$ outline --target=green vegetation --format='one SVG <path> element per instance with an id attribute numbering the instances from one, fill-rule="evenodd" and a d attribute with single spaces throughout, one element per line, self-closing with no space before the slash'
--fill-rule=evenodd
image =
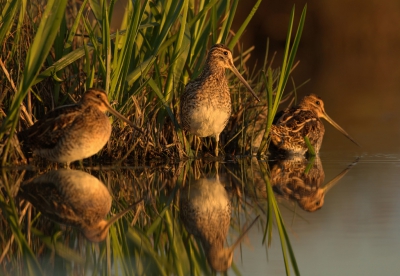
<path id="1" fill-rule="evenodd" d="M 257 147 L 259 155 L 266 154 L 269 128 L 280 102 L 293 65 L 305 18 L 306 6 L 303 11 L 293 44 L 289 43 L 293 26 L 294 8 L 291 15 L 285 54 L 281 69 L 272 69 L 272 61 L 265 59 L 262 70 L 247 70 L 246 61 L 253 50 L 239 47 L 241 36 L 261 1 L 256 2 L 252 11 L 235 34 L 230 31 L 239 0 L 218 0 L 127 1 L 120 26 L 115 31 L 110 28 L 116 1 L 84 0 L 79 4 L 72 1 L 55 1 L 0 0 L 0 43 L 2 50 L 0 57 L 0 148 L 2 165 L 19 163 L 24 157 L 13 137 L 16 132 L 32 125 L 36 118 L 41 118 L 49 109 L 77 101 L 86 89 L 93 86 L 105 89 L 114 108 L 146 131 L 142 135 L 117 120 L 113 125 L 113 132 L 109 143 L 97 156 L 99 162 L 111 159 L 129 163 L 143 164 L 137 160 L 158 160 L 164 163 L 171 159 L 183 159 L 190 155 L 190 146 L 183 145 L 183 134 L 177 119 L 179 99 L 186 83 L 200 73 L 209 47 L 216 43 L 223 43 L 233 50 L 236 66 L 256 91 L 266 91 L 266 98 L 259 105 L 253 101 L 229 71 L 233 106 L 232 118 L 224 132 L 222 142 L 226 151 L 247 154 Z M 175 198 L 188 170 L 186 165 L 183 170 L 171 175 L 155 170 L 144 170 L 140 173 L 105 171 L 94 172 L 105 183 L 124 175 L 133 179 L 143 179 L 132 185 L 133 191 L 113 192 L 116 196 L 112 212 L 116 213 L 129 203 L 128 199 L 131 192 L 136 200 L 145 191 L 151 191 L 152 204 L 148 204 L 135 215 L 131 213 L 113 225 L 106 242 L 95 245 L 86 241 L 76 232 L 68 232 L 55 226 L 59 231 L 47 232 L 48 226 L 29 205 L 17 206 L 14 200 L 25 174 L 17 171 L 3 171 L 0 191 L 1 226 L 2 270 L 6 275 L 35 274 L 50 274 L 61 269 L 66 274 L 131 274 L 136 271 L 140 274 L 210 274 L 201 246 L 180 226 Z M 268 187 L 268 218 L 265 222 L 270 238 L 274 213 L 279 231 L 288 275 L 288 258 L 297 274 L 298 270 L 286 231 L 272 192 Z M 256 141 L 257 131 L 261 133 L 262 140 Z"/>
<path id="2" fill-rule="evenodd" d="M 304 139 L 308 149 L 307 155 L 312 157 L 316 155 L 315 151 L 309 140 L 310 139 L 306 136 L 305 135 Z"/>
<path id="3" fill-rule="evenodd" d="M 307 6 L 305 6 L 301 15 L 293 44 L 291 46 L 291 39 L 295 12 L 295 8 L 293 7 L 290 18 L 289 27 L 286 42 L 284 55 L 281 69 L 278 73 L 274 81 L 274 74 L 269 66 L 267 70 L 264 79 L 268 100 L 268 109 L 267 122 L 261 144 L 258 151 L 258 155 L 266 151 L 267 143 L 269 136 L 269 132 L 274 118 L 282 99 L 284 91 L 294 64 L 297 49 L 299 45 L 302 32 L 304 25 Z"/>
<path id="4" fill-rule="evenodd" d="M 237 66 L 255 91 L 267 90 L 267 97 L 259 104 L 246 94 L 231 73 L 227 72 L 232 85 L 233 115 L 221 138 L 227 152 L 248 153 L 257 147 L 259 156 L 266 152 L 268 131 L 283 94 L 294 60 L 305 18 L 305 7 L 302 15 L 293 45 L 290 44 L 294 11 L 291 18 L 285 55 L 281 69 L 272 69 L 272 61 L 265 60 L 262 70 L 248 71 L 245 63 L 252 51 L 238 46 L 242 34 L 261 1 L 257 1 L 252 11 L 235 34 L 230 32 L 238 1 L 140 1 L 128 1 L 119 27 L 115 30 L 109 29 L 116 1 L 85 1 L 81 4 L 53 1 L 33 3 L 21 0 L 0 1 L 3 6 L 0 37 L 0 44 L 3 48 L 0 61 L 2 71 L 0 84 L 2 93 L 0 97 L 0 148 L 3 164 L 16 162 L 23 159 L 17 143 L 10 139 L 16 131 L 26 128 L 52 108 L 79 100 L 84 90 L 92 86 L 104 88 L 108 93 L 113 106 L 137 125 L 146 130 L 143 135 L 118 122 L 114 122 L 114 130 L 109 144 L 98 156 L 99 160 L 118 160 L 181 159 L 190 155 L 190 147 L 183 145 L 183 135 L 177 119 L 179 99 L 186 83 L 200 73 L 209 47 L 216 43 L 225 43 L 233 50 Z M 257 130 L 263 134 L 262 144 L 253 145 L 256 134 L 249 129 L 254 124 L 260 124 Z"/>

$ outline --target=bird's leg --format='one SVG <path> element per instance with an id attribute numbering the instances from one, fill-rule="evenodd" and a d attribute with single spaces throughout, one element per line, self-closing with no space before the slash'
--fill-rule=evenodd
<path id="1" fill-rule="evenodd" d="M 215 149 L 215 156 L 218 157 L 218 148 L 219 138 L 219 134 L 216 134 L 215 137 L 216 142 Z"/>

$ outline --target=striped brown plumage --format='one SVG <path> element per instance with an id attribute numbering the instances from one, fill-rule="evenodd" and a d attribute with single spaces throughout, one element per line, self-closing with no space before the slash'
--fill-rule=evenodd
<path id="1" fill-rule="evenodd" d="M 326 113 L 324 108 L 324 104 L 321 98 L 313 94 L 311 94 L 303 98 L 299 105 L 286 109 L 271 127 L 271 140 L 274 147 L 289 154 L 304 154 L 309 151 L 304 138 L 307 136 L 316 153 L 319 153 L 322 143 L 325 130 L 324 126 L 320 118 L 324 118 L 326 120 L 355 144 L 358 145 L 347 133 L 347 132 L 331 119 Z"/>
<path id="2" fill-rule="evenodd" d="M 225 69 L 230 69 L 239 79 L 253 95 L 258 100 L 259 100 L 249 85 L 239 73 L 233 63 L 232 53 L 228 48 L 221 44 L 216 44 L 210 49 L 203 69 L 200 75 L 186 85 L 185 90 L 181 97 L 180 104 L 180 117 L 182 128 L 197 136 L 202 137 L 214 136 L 216 140 L 215 155 L 218 156 L 218 145 L 220 133 L 223 131 L 231 115 L 231 98 L 228 83 L 225 74 Z"/>
<path id="3" fill-rule="evenodd" d="M 109 119 L 104 113 L 108 111 L 130 125 L 135 127 L 131 122 L 111 107 L 106 94 L 104 90 L 92 88 L 88 90 L 77 104 L 67 105 L 59 107 L 49 112 L 42 118 L 29 128 L 18 133 L 18 138 L 23 144 L 24 148 L 30 148 L 34 153 L 51 161 L 68 164 L 71 162 L 89 157 L 100 151 L 107 142 L 111 134 L 111 124 Z"/>

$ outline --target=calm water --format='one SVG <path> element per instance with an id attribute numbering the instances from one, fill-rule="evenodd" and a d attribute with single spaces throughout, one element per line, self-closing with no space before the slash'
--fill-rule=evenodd
<path id="1" fill-rule="evenodd" d="M 400 204 L 398 198 L 400 198 L 400 187 L 398 183 L 400 174 L 400 154 L 371 154 L 365 153 L 359 161 L 326 195 L 324 207 L 313 213 L 309 213 L 297 208 L 295 212 L 284 207 L 287 203 L 281 202 L 281 210 L 290 234 L 291 240 L 302 275 L 397 275 L 400 268 L 398 257 L 400 253 L 400 241 L 398 237 L 400 230 Z M 258 242 L 263 238 L 259 229 L 251 229 L 250 236 L 251 246 L 243 246 L 241 261 L 238 251 L 236 258 L 244 275 L 284 275 L 285 271 L 279 242 L 275 239 L 273 245 L 267 251 Z M 327 180 L 331 179 L 345 167 L 354 157 L 348 153 L 324 152 L 321 157 Z"/>
<path id="2" fill-rule="evenodd" d="M 374 154 L 359 152 L 354 147 L 352 151 L 342 152 L 327 150 L 321 152 L 321 161 L 315 160 L 308 173 L 311 179 L 310 183 L 299 181 L 294 184 L 293 180 L 300 176 L 295 171 L 304 171 L 303 163 L 281 161 L 269 164 L 269 179 L 273 187 L 301 274 L 306 275 L 395 275 L 399 269 L 400 241 L 397 236 L 400 231 L 400 204 L 397 200 L 400 196 L 399 178 L 400 154 Z M 183 206 L 182 197 L 188 190 L 204 196 L 192 201 L 208 202 L 208 209 L 224 207 L 212 207 L 215 202 L 232 202 L 232 211 L 229 231 L 224 238 L 226 247 L 234 243 L 246 223 L 253 219 L 256 214 L 262 214 L 260 218 L 234 252 L 234 265 L 242 275 L 285 275 L 285 270 L 277 227 L 273 227 L 272 245 L 268 247 L 262 242 L 266 221 L 265 211 L 267 206 L 265 184 L 261 167 L 267 163 L 248 159 L 219 164 L 219 174 L 216 178 L 215 162 L 203 162 L 199 164 L 182 164 L 171 170 L 172 166 L 162 169 L 142 168 L 119 170 L 92 170 L 91 174 L 99 178 L 112 191 L 111 195 L 114 199 L 112 213 L 116 214 L 120 203 L 132 200 L 129 195 L 133 196 L 140 190 L 152 189 L 159 198 L 153 198 L 159 214 L 162 210 L 163 203 L 167 202 L 170 195 L 175 195 L 173 204 Z M 35 226 L 50 237 L 57 233 L 59 242 L 77 254 L 82 254 L 82 244 L 90 245 L 76 229 L 55 224 L 42 216 Z M 320 190 L 330 181 L 348 167 L 350 168 L 325 194 L 321 209 L 311 207 L 314 212 L 305 211 L 310 205 L 304 204 L 302 208 L 299 200 L 294 200 L 296 196 L 313 197 L 312 193 L 306 192 Z M 110 229 L 114 235 L 121 227 L 126 230 L 127 245 L 140 248 L 145 245 L 136 245 L 132 236 L 135 230 L 123 224 Z M 41 264 L 54 261 L 53 257 L 42 256 L 43 246 L 33 246 L 32 250 L 40 260 Z M 146 201 L 146 216 L 149 222 L 154 222 L 159 215 L 151 211 L 151 201 Z M 178 213 L 171 212 L 172 217 L 178 224 L 174 234 L 185 236 Z M 283 176 L 283 171 L 290 173 L 288 179 L 291 184 L 284 185 L 273 180 Z M 133 271 L 153 274 L 155 270 L 148 270 L 144 267 L 133 265 Z M 135 225 L 135 229 L 148 230 L 148 225 L 140 223 Z M 182 179 L 185 186 L 189 188 L 175 190 Z M 65 262 L 79 268 L 81 264 L 76 261 Z M 198 238 L 191 239 L 199 247 L 202 241 Z M 100 242 L 96 248 L 104 249 L 106 242 Z M 89 272 L 97 266 L 89 261 Z M 18 254 L 9 253 L 8 257 L 18 259 Z M 98 270 L 105 267 L 100 257 Z M 54 270 L 60 272 L 70 270 L 64 267 Z M 231 267 L 227 274 L 235 276 L 235 272 Z M 186 262 L 184 257 L 178 257 L 177 262 Z M 195 245 L 183 237 L 183 243 Z M 208 266 L 202 273 L 207 275 L 210 271 Z M 25 224 L 22 225 L 23 232 L 28 231 Z M 40 245 L 44 243 L 40 240 L 32 243 Z M 111 241 L 112 255 L 116 253 Z M 9 262 L 5 270 L 11 272 Z M 122 259 L 131 257 L 121 255 Z M 135 257 L 130 261 L 135 264 Z M 19 260 L 14 265 L 23 263 Z M 204 258 L 202 264 L 207 266 Z M 175 177 L 184 174 L 183 178 Z M 351 143 L 343 139 L 343 143 Z M 358 155 L 360 159 L 354 163 Z M 160 255 L 160 260 L 166 259 Z M 64 256 L 64 261 L 69 258 Z M 49 275 L 49 270 L 44 271 Z"/>

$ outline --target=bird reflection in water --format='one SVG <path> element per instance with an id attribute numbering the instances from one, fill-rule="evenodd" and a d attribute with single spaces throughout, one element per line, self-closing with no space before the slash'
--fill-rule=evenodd
<path id="1" fill-rule="evenodd" d="M 325 176 L 320 158 L 317 155 L 314 160 L 309 161 L 301 155 L 296 155 L 284 160 L 276 160 L 276 161 L 271 170 L 271 184 L 275 193 L 288 200 L 296 201 L 301 208 L 309 212 L 313 212 L 321 208 L 324 204 L 324 199 L 327 191 L 335 185 L 350 169 L 354 163 L 349 166 L 328 183 L 322 187 L 321 187 L 324 182 Z"/>
<path id="2" fill-rule="evenodd" d="M 200 239 L 203 248 L 207 257 L 209 265 L 216 271 L 226 271 L 232 264 L 234 248 L 242 241 L 248 230 L 257 222 L 258 217 L 246 228 L 232 246 L 228 247 L 223 247 L 229 230 L 231 217 L 231 202 L 226 191 L 217 174 L 216 178 L 201 178 L 185 186 L 181 191 L 179 200 L 180 202 L 180 215 L 185 227 L 189 233 Z"/>
<path id="3" fill-rule="evenodd" d="M 112 198 L 107 188 L 100 180 L 86 172 L 66 169 L 61 169 L 48 172 L 33 179 L 22 185 L 19 194 L 23 198 L 27 200 L 45 216 L 54 221 L 59 223 L 69 225 L 78 228 L 87 239 L 93 242 L 99 242 L 104 240 L 107 236 L 109 227 L 142 200 L 136 202 L 120 213 L 115 215 L 108 221 L 104 219 L 110 211 L 112 202 Z"/>

